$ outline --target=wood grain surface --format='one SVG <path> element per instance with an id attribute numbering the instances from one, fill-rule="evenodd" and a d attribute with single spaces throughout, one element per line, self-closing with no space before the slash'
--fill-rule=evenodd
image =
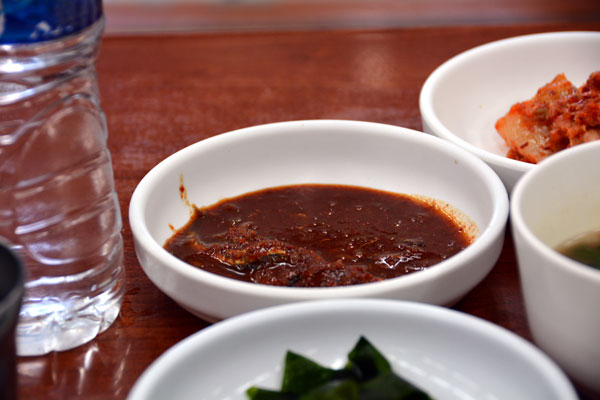
<path id="1" fill-rule="evenodd" d="M 130 197 L 140 179 L 161 160 L 183 147 L 211 136 L 238 128 L 278 121 L 322 118 L 373 121 L 422 130 L 417 97 L 428 75 L 441 63 L 460 52 L 489 41 L 523 34 L 564 30 L 600 30 L 600 19 L 581 16 L 575 20 L 511 23 L 510 18 L 497 23 L 420 26 L 321 29 L 208 32 L 120 34 L 114 33 L 105 35 L 98 64 L 98 72 L 102 102 L 108 121 L 110 147 L 124 224 L 126 293 L 121 313 L 113 326 L 90 343 L 69 351 L 38 357 L 19 358 L 19 391 L 22 399 L 123 399 L 145 368 L 169 347 L 210 324 L 189 314 L 156 288 L 144 274 L 136 258 L 127 216 Z M 531 340 L 525 317 L 511 235 L 507 233 L 503 251 L 493 271 L 454 308 L 493 322 Z M 491 8 L 486 15 L 496 15 Z"/>

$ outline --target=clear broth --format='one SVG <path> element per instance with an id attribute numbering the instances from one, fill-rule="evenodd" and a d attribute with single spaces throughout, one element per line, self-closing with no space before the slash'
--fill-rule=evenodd
<path id="1" fill-rule="evenodd" d="M 572 259 L 589 266 L 600 269 L 600 230 L 585 233 L 568 240 L 555 248 L 561 253 Z"/>

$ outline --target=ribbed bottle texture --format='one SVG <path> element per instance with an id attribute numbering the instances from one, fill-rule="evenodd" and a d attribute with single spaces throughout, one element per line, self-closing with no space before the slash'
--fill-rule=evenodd
<path id="1" fill-rule="evenodd" d="M 121 233 L 121 216 L 115 191 L 111 159 L 107 146 L 107 134 L 105 118 L 99 103 L 95 64 L 103 22 L 100 20 L 86 30 L 54 41 L 14 46 L 0 45 L 0 235 L 9 241 L 21 255 L 27 270 L 26 290 L 17 331 L 17 350 L 20 355 L 35 355 L 69 349 L 89 341 L 112 324 L 119 312 L 123 294 L 123 249 Z"/>

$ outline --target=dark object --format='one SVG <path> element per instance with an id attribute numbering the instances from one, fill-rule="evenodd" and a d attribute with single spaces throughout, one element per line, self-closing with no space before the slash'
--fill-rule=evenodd
<path id="1" fill-rule="evenodd" d="M 5 400 L 12 400 L 17 398 L 16 385 L 16 363 L 15 330 L 24 290 L 24 270 L 20 259 L 5 245 L 0 242 L 0 399 Z"/>

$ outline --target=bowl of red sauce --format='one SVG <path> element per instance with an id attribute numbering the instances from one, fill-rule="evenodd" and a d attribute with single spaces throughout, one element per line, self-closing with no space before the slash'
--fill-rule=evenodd
<path id="1" fill-rule="evenodd" d="M 156 286 L 190 312 L 209 321 L 218 320 L 259 308 L 304 300 L 361 297 L 402 299 L 451 306 L 482 280 L 494 266 L 502 247 L 508 212 L 508 197 L 502 182 L 489 166 L 470 153 L 452 144 L 421 132 L 390 125 L 355 121 L 313 120 L 276 123 L 246 128 L 218 135 L 184 148 L 162 161 L 142 179 L 132 195 L 129 215 L 137 256 L 144 271 Z"/>
<path id="2" fill-rule="evenodd" d="M 533 169 L 538 162 L 565 149 L 580 144 L 600 139 L 600 52 L 600 32 L 575 31 L 542 33 L 508 38 L 481 45 L 454 56 L 435 69 L 425 81 L 420 94 L 420 109 L 424 131 L 454 143 L 475 154 L 493 168 L 503 181 L 509 193 L 524 173 Z"/>

